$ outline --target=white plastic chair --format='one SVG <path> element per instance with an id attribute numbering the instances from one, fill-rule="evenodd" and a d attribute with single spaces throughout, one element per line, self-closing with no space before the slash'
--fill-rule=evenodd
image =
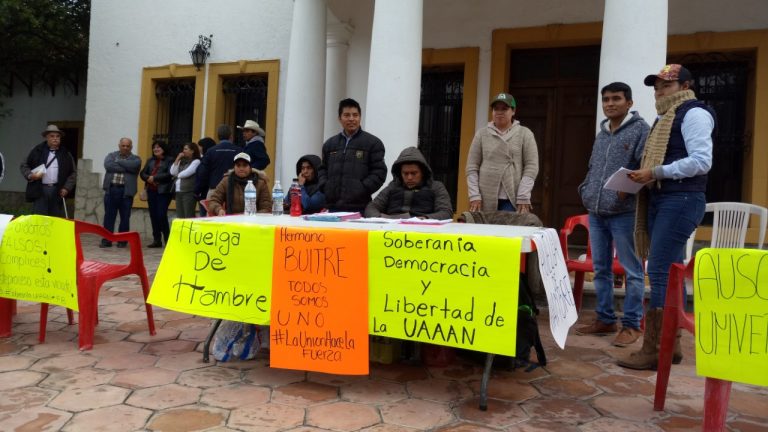
<path id="1" fill-rule="evenodd" d="M 706 204 L 705 212 L 714 212 L 710 248 L 743 248 L 744 246 L 751 215 L 759 215 L 759 234 L 757 248 L 762 250 L 768 221 L 768 209 L 754 204 L 735 202 L 717 202 Z M 689 261 L 692 255 L 696 232 L 695 229 L 687 243 L 685 263 Z"/>

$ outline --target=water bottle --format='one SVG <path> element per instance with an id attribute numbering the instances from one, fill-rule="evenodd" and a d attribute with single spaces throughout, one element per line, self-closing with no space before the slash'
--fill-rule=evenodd
<path id="1" fill-rule="evenodd" d="M 248 180 L 248 182 L 244 190 L 244 211 L 245 215 L 250 216 L 256 215 L 257 211 L 257 191 L 254 185 L 252 180 Z"/>
<path id="2" fill-rule="evenodd" d="M 301 187 L 298 182 L 298 178 L 294 178 L 292 182 L 291 186 L 289 190 L 290 208 L 290 216 L 302 216 L 301 191 Z"/>
<path id="3" fill-rule="evenodd" d="M 279 216 L 283 214 L 283 206 L 284 194 L 280 184 L 279 180 L 276 180 L 272 191 L 272 201 L 273 199 L 272 208 L 272 214 L 275 216 Z"/>

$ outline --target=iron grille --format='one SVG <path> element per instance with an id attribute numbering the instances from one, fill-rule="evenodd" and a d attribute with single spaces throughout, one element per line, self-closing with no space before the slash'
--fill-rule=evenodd
<path id="1" fill-rule="evenodd" d="M 708 202 L 741 201 L 743 162 L 744 155 L 747 150 L 745 128 L 747 87 L 752 63 L 751 56 L 735 54 L 708 53 L 706 54 L 694 54 L 669 60 L 685 65 L 691 72 L 695 79 L 694 89 L 698 98 L 714 109 L 717 115 L 717 121 L 713 146 L 713 164 L 709 173 L 706 197 Z"/>
<path id="2" fill-rule="evenodd" d="M 181 150 L 184 144 L 191 141 L 192 137 L 195 91 L 195 79 L 175 80 L 157 82 L 155 91 L 158 105 L 158 112 L 153 140 L 159 140 L 165 143 L 167 147 L 166 156 L 175 157 Z"/>
<path id="3" fill-rule="evenodd" d="M 421 82 L 420 111 L 418 141 L 418 148 L 423 153 L 433 172 L 433 179 L 443 182 L 451 198 L 453 209 L 457 209 L 458 168 L 459 164 L 460 142 L 464 76 L 463 71 L 423 71 Z"/>
<path id="4" fill-rule="evenodd" d="M 265 124 L 266 116 L 266 102 L 268 91 L 268 78 L 265 73 L 264 75 L 246 75 L 227 78 L 223 82 L 223 90 L 225 101 L 225 122 L 228 124 L 243 125 L 246 120 L 255 120 L 263 129 Z M 244 145 L 244 140 L 241 133 L 239 132 L 235 134 L 235 144 Z"/>

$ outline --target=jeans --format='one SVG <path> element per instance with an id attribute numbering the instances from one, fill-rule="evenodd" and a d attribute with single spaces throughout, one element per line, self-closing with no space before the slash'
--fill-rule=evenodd
<path id="1" fill-rule="evenodd" d="M 515 205 L 511 202 L 512 201 L 508 199 L 506 200 L 498 200 L 498 203 L 497 210 L 502 211 L 508 211 L 513 212 L 517 211 Z"/>
<path id="2" fill-rule="evenodd" d="M 635 216 L 634 212 L 608 216 L 601 216 L 589 213 L 589 237 L 595 274 L 594 279 L 597 301 L 596 311 L 598 320 L 607 324 L 614 324 L 617 319 L 613 308 L 614 278 L 612 269 L 614 247 L 626 276 L 626 291 L 624 301 L 624 314 L 621 320 L 623 327 L 639 329 L 643 311 L 644 279 L 644 271 L 641 260 L 636 255 L 634 249 L 634 232 Z"/>
<path id="3" fill-rule="evenodd" d="M 704 192 L 686 192 L 660 193 L 652 191 L 649 195 L 648 216 L 648 230 L 650 237 L 650 251 L 648 259 L 648 274 L 651 286 L 650 308 L 664 308 L 666 292 L 670 266 L 674 263 L 682 263 L 687 240 L 702 220 L 705 212 L 706 199 Z"/>
<path id="4" fill-rule="evenodd" d="M 161 236 L 163 236 L 167 244 L 170 232 L 169 222 L 167 213 L 170 203 L 172 195 L 170 194 L 161 194 L 154 190 L 149 189 L 147 190 L 148 200 L 148 204 L 153 237 L 154 242 L 161 242 Z"/>
<path id="5" fill-rule="evenodd" d="M 60 217 L 65 217 L 64 206 L 64 199 L 60 196 L 58 188 L 54 185 L 43 185 L 43 194 L 34 201 L 32 214 L 46 215 Z"/>
<path id="6" fill-rule="evenodd" d="M 117 216 L 119 212 L 120 222 L 118 232 L 126 232 L 130 230 L 130 216 L 133 198 L 124 195 L 125 187 L 122 185 L 111 185 L 105 194 L 104 201 L 105 212 L 103 226 L 111 232 L 114 232 L 114 227 Z"/>

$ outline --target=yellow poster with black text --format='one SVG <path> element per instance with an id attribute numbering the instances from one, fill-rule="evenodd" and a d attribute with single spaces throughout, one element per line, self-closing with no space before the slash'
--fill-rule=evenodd
<path id="1" fill-rule="evenodd" d="M 724 380 L 764 386 L 768 386 L 768 302 L 768 251 L 753 249 L 704 248 L 696 254 L 694 270 L 694 297 L 696 364 L 697 374 Z"/>
<path id="2" fill-rule="evenodd" d="M 159 307 L 200 316 L 258 324 L 268 324 L 270 317 L 270 307 L 274 234 L 274 226 L 268 226 L 187 219 L 176 219 L 173 223 L 170 238 L 152 285 L 148 302 Z"/>
<path id="3" fill-rule="evenodd" d="M 76 253 L 73 221 L 60 218 L 38 215 L 28 215 L 14 219 L 7 225 L 0 248 L 0 297 L 59 305 L 77 311 L 78 307 L 76 276 Z"/>
<path id="4" fill-rule="evenodd" d="M 515 355 L 521 239 L 466 235 L 385 231 L 371 231 L 369 235 L 369 332 L 373 335 L 419 341 L 511 356 Z"/>

